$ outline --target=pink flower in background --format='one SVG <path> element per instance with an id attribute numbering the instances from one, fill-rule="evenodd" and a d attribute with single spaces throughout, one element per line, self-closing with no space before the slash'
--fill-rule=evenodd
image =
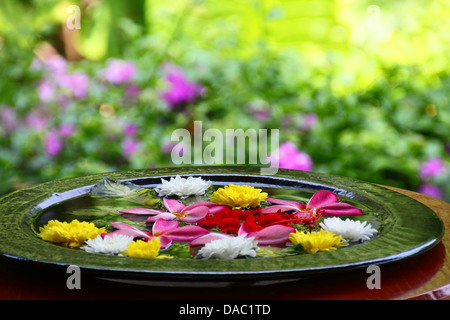
<path id="1" fill-rule="evenodd" d="M 181 156 L 184 154 L 184 150 L 188 150 L 188 146 L 184 143 L 180 142 L 180 143 L 175 144 L 169 141 L 168 142 L 164 142 L 161 147 L 161 152 L 166 154 L 174 152 L 178 155 Z M 176 149 L 177 150 L 173 151 L 175 147 Z"/>
<path id="2" fill-rule="evenodd" d="M 203 89 L 203 86 L 197 83 L 189 81 L 185 74 L 184 70 L 180 67 L 175 65 L 168 64 L 163 67 L 165 81 L 169 84 L 168 89 L 162 93 L 162 97 L 165 102 L 171 107 L 182 104 L 192 103 L 200 96 Z"/>
<path id="3" fill-rule="evenodd" d="M 56 90 L 55 86 L 52 83 L 46 79 L 42 79 L 38 85 L 37 92 L 41 102 L 47 103 L 51 101 L 55 98 Z"/>
<path id="4" fill-rule="evenodd" d="M 72 136 L 75 131 L 75 125 L 68 123 L 64 123 L 57 127 L 47 132 L 44 141 L 44 146 L 47 154 L 52 157 L 58 155 L 62 150 L 64 146 L 66 140 Z"/>
<path id="5" fill-rule="evenodd" d="M 4 133 L 8 134 L 14 131 L 19 125 L 19 121 L 17 115 L 15 111 L 12 107 L 3 107 L 1 108 L 0 109 L 0 126 L 1 124 L 0 133 L 3 131 Z"/>
<path id="6" fill-rule="evenodd" d="M 89 78 L 86 74 L 82 73 L 73 73 L 71 74 L 66 74 L 60 77 L 60 86 L 68 90 L 74 98 L 79 99 L 83 99 L 88 95 L 89 83 Z"/>
<path id="7" fill-rule="evenodd" d="M 271 119 L 271 112 L 268 110 L 254 110 L 253 112 L 252 110 L 253 117 L 258 121 L 263 122 L 267 121 Z"/>
<path id="8" fill-rule="evenodd" d="M 283 142 L 280 146 L 279 150 L 269 156 L 269 161 L 272 163 L 278 163 L 278 167 L 288 169 L 302 170 L 309 171 L 313 169 L 313 162 L 310 156 L 306 153 L 297 149 L 297 148 L 293 143 L 289 142 Z"/>
<path id="9" fill-rule="evenodd" d="M 135 75 L 137 70 L 135 64 L 131 62 L 123 60 L 117 59 L 109 59 L 107 63 L 107 67 L 104 71 L 104 76 L 105 80 L 111 83 L 116 84 L 120 84 L 131 81 Z"/>
<path id="10" fill-rule="evenodd" d="M 420 186 L 418 192 L 435 198 L 442 199 L 443 197 L 443 193 L 440 188 L 432 184 L 424 184 Z"/>
<path id="11" fill-rule="evenodd" d="M 51 156 L 55 156 L 59 154 L 61 151 L 63 147 L 63 143 L 59 136 L 56 132 L 52 131 L 50 131 L 45 138 L 45 147 L 47 154 Z"/>
<path id="12" fill-rule="evenodd" d="M 76 99 L 84 99 L 88 94 L 89 84 L 90 78 L 85 74 L 80 72 L 74 73 L 67 72 L 67 62 L 62 56 L 52 56 L 38 65 L 38 62 L 33 62 L 32 68 L 38 68 L 45 67 L 43 74 L 43 77 L 39 83 L 37 89 L 38 95 L 42 103 L 48 103 L 54 101 L 60 102 L 61 98 L 67 95 Z"/>
<path id="13" fill-rule="evenodd" d="M 428 180 L 432 178 L 437 178 L 442 174 L 443 174 L 446 168 L 446 164 L 445 163 L 442 159 L 435 157 L 434 157 L 422 163 L 420 167 L 420 177 L 424 180 Z"/>
<path id="14" fill-rule="evenodd" d="M 58 128 L 58 134 L 62 137 L 67 138 L 71 137 L 74 133 L 75 131 L 75 127 L 73 124 L 67 123 L 62 123 Z"/>
<path id="15" fill-rule="evenodd" d="M 132 137 L 126 137 L 122 142 L 122 150 L 124 157 L 129 158 L 136 152 L 139 146 L 140 142 L 136 139 Z"/>
<path id="16" fill-rule="evenodd" d="M 67 62 L 65 58 L 59 55 L 53 55 L 49 57 L 44 61 L 45 68 L 46 67 L 47 68 L 53 73 L 61 74 L 66 73 L 67 69 Z"/>
<path id="17" fill-rule="evenodd" d="M 47 128 L 48 122 L 48 117 L 46 112 L 45 111 L 37 110 L 38 111 L 33 111 L 29 113 L 26 117 L 25 122 L 26 120 L 26 125 L 32 129 L 37 131 L 41 131 Z"/>
<path id="18" fill-rule="evenodd" d="M 126 92 L 130 98 L 135 98 L 139 95 L 140 89 L 139 91 L 139 86 L 133 84 L 126 86 Z"/>
<path id="19" fill-rule="evenodd" d="M 138 126 L 133 123 L 129 123 L 124 126 L 123 130 L 124 134 L 124 138 L 122 141 L 122 148 L 123 156 L 126 158 L 130 158 L 137 150 L 139 146 L 140 142 L 139 140 L 135 138 L 135 134 L 136 135 L 138 130 Z"/>
<path id="20" fill-rule="evenodd" d="M 245 106 L 246 111 L 251 115 L 252 115 L 254 119 L 261 122 L 265 122 L 270 120 L 272 115 L 270 110 L 270 106 L 267 102 L 263 101 L 254 101 L 247 103 Z"/>
<path id="21" fill-rule="evenodd" d="M 311 130 L 316 124 L 318 120 L 318 118 L 316 114 L 314 113 L 309 113 L 305 115 L 304 114 L 303 120 L 304 124 L 303 122 L 304 129 L 309 130 Z"/>
<path id="22" fill-rule="evenodd" d="M 125 125 L 124 130 L 124 134 L 127 136 L 133 136 L 137 133 L 138 129 L 138 126 L 136 124 L 132 123 L 129 123 Z"/>

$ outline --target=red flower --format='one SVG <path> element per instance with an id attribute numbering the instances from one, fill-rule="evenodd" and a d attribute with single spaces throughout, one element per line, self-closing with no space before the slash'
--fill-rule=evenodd
<path id="1" fill-rule="evenodd" d="M 262 214 L 262 208 L 254 210 L 243 210 L 237 209 L 233 210 L 227 207 L 223 208 L 223 209 L 212 214 L 207 215 L 198 225 L 209 229 L 217 228 L 223 232 L 231 234 L 237 234 L 244 220 L 249 225 L 252 230 L 256 231 L 265 227 L 276 225 L 287 225 L 294 223 L 301 223 L 305 222 L 308 223 L 313 220 L 315 221 L 317 217 L 308 216 L 300 217 L 292 213 L 282 213 L 280 209 L 277 213 Z"/>
<path id="2" fill-rule="evenodd" d="M 261 209 L 253 210 L 243 210 L 237 209 L 233 210 L 225 206 L 223 209 L 212 214 L 208 214 L 205 218 L 198 223 L 198 225 L 209 229 L 218 227 L 221 231 L 232 234 L 237 234 L 242 222 L 248 218 L 246 217 L 259 213 Z"/>
<path id="3" fill-rule="evenodd" d="M 268 219 L 264 219 L 269 215 L 264 215 L 260 214 L 263 218 L 259 220 L 256 216 L 249 216 L 242 224 L 239 230 L 238 235 L 245 235 L 248 237 L 254 237 L 258 241 L 258 245 L 276 245 L 286 243 L 289 239 L 289 234 L 295 231 L 295 228 L 291 226 L 286 223 L 289 219 L 280 219 L 276 218 L 276 214 L 272 215 Z"/>
<path id="4" fill-rule="evenodd" d="M 249 215 L 245 221 L 247 225 L 247 229 L 253 231 L 257 231 L 269 226 L 276 225 L 285 225 L 287 226 L 293 223 L 298 223 L 302 221 L 294 214 L 288 214 L 279 212 L 277 213 L 263 214 L 259 214 L 250 216 Z"/>

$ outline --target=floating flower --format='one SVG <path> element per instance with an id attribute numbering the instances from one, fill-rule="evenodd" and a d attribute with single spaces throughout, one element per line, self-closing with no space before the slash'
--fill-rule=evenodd
<path id="1" fill-rule="evenodd" d="M 119 212 L 125 214 L 148 215 L 147 223 L 155 222 L 158 219 L 172 220 L 176 219 L 190 223 L 196 223 L 201 220 L 211 211 L 219 210 L 222 206 L 218 205 L 218 204 L 206 201 L 200 201 L 187 206 L 177 200 L 164 198 L 163 203 L 168 211 L 158 210 L 146 208 L 134 208 L 119 210 Z"/>
<path id="2" fill-rule="evenodd" d="M 159 255 L 161 243 L 159 238 L 156 238 L 149 241 L 138 240 L 131 242 L 128 246 L 127 250 L 123 251 L 122 254 L 131 257 L 147 258 L 156 259 L 168 258 L 170 256 L 163 255 Z"/>
<path id="3" fill-rule="evenodd" d="M 241 257 L 256 257 L 257 244 L 257 240 L 254 238 L 249 238 L 245 236 L 239 236 L 235 237 L 228 237 L 221 239 L 214 240 L 206 244 L 197 253 L 196 257 L 202 259 L 219 259 L 228 260 L 235 259 Z"/>
<path id="4" fill-rule="evenodd" d="M 134 238 L 139 238 L 150 239 L 152 235 L 150 231 L 142 230 L 128 224 L 122 222 L 118 222 L 112 221 L 111 224 L 113 227 L 117 229 L 118 230 L 116 230 L 104 235 L 106 236 L 106 235 L 110 236 L 115 234 L 127 236 L 130 236 Z"/>
<path id="5" fill-rule="evenodd" d="M 160 238 L 161 242 L 161 248 L 165 248 L 169 246 L 173 241 L 188 243 L 196 239 L 209 233 L 209 231 L 201 227 L 193 225 L 187 225 L 179 227 L 179 221 L 168 221 L 163 219 L 159 219 L 152 225 L 152 237 L 156 237 Z"/>
<path id="6" fill-rule="evenodd" d="M 39 228 L 40 232 L 38 235 L 41 238 L 46 241 L 63 244 L 68 247 L 79 247 L 83 245 L 87 240 L 95 238 L 99 235 L 105 232 L 105 228 L 98 228 L 92 223 L 84 221 L 85 222 L 80 222 L 75 219 L 69 223 L 67 222 L 62 222 L 55 220 L 50 220 L 47 225 Z"/>
<path id="7" fill-rule="evenodd" d="M 191 247 L 198 247 L 203 246 L 208 243 L 215 240 L 223 239 L 233 237 L 233 235 L 216 232 L 211 232 L 207 234 L 198 238 L 197 238 L 189 243 L 190 248 Z"/>
<path id="8" fill-rule="evenodd" d="M 185 198 L 192 195 L 197 196 L 204 195 L 207 190 L 211 186 L 212 182 L 203 180 L 201 177 L 193 177 L 183 178 L 178 175 L 174 177 L 171 177 L 169 181 L 161 179 L 161 185 L 155 187 L 155 191 L 157 192 L 159 196 L 171 196 L 175 195 L 181 198 Z"/>
<path id="9" fill-rule="evenodd" d="M 222 231 L 227 233 L 236 234 L 240 227 L 242 222 L 246 220 L 248 216 L 253 215 L 260 212 L 260 208 L 257 210 L 243 210 L 239 209 L 233 210 L 225 206 L 220 210 L 212 214 L 208 214 L 204 219 L 199 222 L 199 226 L 202 226 L 206 228 L 218 228 Z"/>
<path id="10" fill-rule="evenodd" d="M 332 232 L 321 229 L 319 232 L 303 232 L 296 230 L 296 232 L 290 234 L 289 239 L 294 245 L 301 244 L 303 247 L 306 253 L 315 253 L 319 251 L 328 251 L 337 249 L 339 246 L 347 244 L 341 240 L 341 235 L 337 235 Z"/>
<path id="11" fill-rule="evenodd" d="M 277 205 L 271 205 L 267 207 L 262 210 L 262 213 L 266 214 L 269 213 L 275 213 L 279 211 L 283 212 L 288 211 L 292 211 L 301 212 L 305 210 L 306 209 L 306 205 L 302 203 L 291 201 L 282 200 L 278 199 L 268 198 L 265 200 L 275 204 Z"/>
<path id="12" fill-rule="evenodd" d="M 96 184 L 91 188 L 90 193 L 93 197 L 130 197 L 145 191 L 145 189 L 137 185 L 127 181 L 119 181 L 113 180 L 107 177 L 104 177 L 102 182 Z"/>
<path id="13" fill-rule="evenodd" d="M 93 239 L 90 239 L 85 242 L 87 245 L 79 248 L 85 251 L 92 253 L 99 253 L 103 254 L 114 255 L 126 250 L 128 246 L 133 240 L 134 238 L 131 236 L 122 235 L 118 234 L 112 234 L 110 235 L 106 235 L 103 237 L 100 235 Z"/>
<path id="14" fill-rule="evenodd" d="M 211 201 L 222 205 L 226 205 L 234 209 L 244 208 L 251 207 L 256 207 L 260 206 L 260 203 L 266 199 L 268 194 L 260 189 L 255 188 L 251 186 L 243 185 L 236 185 L 230 184 L 216 190 L 211 198 Z"/>
<path id="15" fill-rule="evenodd" d="M 249 216 L 242 224 L 238 232 L 238 235 L 245 235 L 248 237 L 254 237 L 257 241 L 259 245 L 277 245 L 286 243 L 289 239 L 290 234 L 295 231 L 294 227 L 287 225 L 277 224 L 264 227 L 256 223 L 256 218 L 253 216 Z"/>
<path id="16" fill-rule="evenodd" d="M 188 243 L 196 239 L 209 233 L 209 231 L 204 228 L 194 225 L 187 225 L 179 227 L 179 221 L 166 220 L 162 219 L 157 219 L 152 227 L 152 231 L 145 231 L 121 222 L 111 222 L 112 226 L 118 229 L 108 234 L 109 235 L 116 235 L 131 236 L 134 238 L 143 238 L 148 241 L 158 237 L 160 240 L 161 248 L 166 248 L 171 245 L 175 241 Z"/>
<path id="17" fill-rule="evenodd" d="M 266 200 L 277 205 L 266 207 L 268 208 L 263 209 L 263 213 L 271 213 L 279 210 L 286 211 L 297 211 L 300 217 L 303 213 L 318 213 L 324 216 L 328 215 L 339 216 L 361 215 L 362 211 L 351 205 L 343 202 L 338 202 L 338 196 L 331 191 L 321 190 L 315 193 L 310 199 L 306 205 L 296 202 L 267 198 Z"/>
<path id="18" fill-rule="evenodd" d="M 373 226 L 365 221 L 363 222 L 349 219 L 343 220 L 337 217 L 331 217 L 323 220 L 323 222 L 319 223 L 323 230 L 332 232 L 338 235 L 341 235 L 343 240 L 349 242 L 366 241 L 370 240 L 377 231 L 377 230 L 371 227 Z"/>

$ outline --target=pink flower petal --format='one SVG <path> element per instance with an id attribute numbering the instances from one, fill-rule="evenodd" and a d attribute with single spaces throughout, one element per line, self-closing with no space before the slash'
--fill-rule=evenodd
<path id="1" fill-rule="evenodd" d="M 190 242 L 190 247 L 202 246 L 212 241 L 226 238 L 230 238 L 233 237 L 232 235 L 220 233 L 212 232 L 195 239 L 194 240 Z"/>
<path id="2" fill-rule="evenodd" d="M 170 199 L 164 198 L 163 201 L 164 204 L 168 211 L 169 211 L 172 213 L 180 213 L 186 206 L 180 202 L 174 199 Z"/>
<path id="3" fill-rule="evenodd" d="M 289 240 L 289 234 L 295 231 L 295 228 L 289 226 L 279 225 L 273 225 L 262 229 L 258 231 L 248 233 L 246 236 L 250 238 L 250 237 L 254 237 L 258 241 L 258 245 L 270 245 L 283 244 Z"/>
<path id="4" fill-rule="evenodd" d="M 322 190 L 315 192 L 314 194 L 310 199 L 307 204 L 307 208 L 315 208 L 320 209 L 324 206 L 334 203 L 335 203 L 339 200 L 338 199 L 337 195 L 330 191 Z"/>
<path id="5" fill-rule="evenodd" d="M 165 234 L 165 236 L 169 237 L 173 241 L 186 242 L 190 242 L 196 239 L 209 233 L 209 231 L 201 227 L 192 225 L 187 225 L 175 229 L 170 231 Z"/>
<path id="6" fill-rule="evenodd" d="M 177 216 L 171 213 L 162 211 L 160 214 L 150 216 L 147 218 L 146 223 L 151 223 L 156 221 L 159 219 L 169 220 L 173 220 L 177 218 Z"/>
<path id="7" fill-rule="evenodd" d="M 296 211 L 300 210 L 297 208 L 293 208 L 295 207 L 284 205 L 271 205 L 273 206 L 269 206 L 261 210 L 261 213 L 265 214 L 272 213 L 276 213 L 281 210 L 281 212 L 291 211 L 295 210 Z"/>
<path id="8" fill-rule="evenodd" d="M 155 222 L 152 228 L 152 232 L 153 236 L 156 236 L 161 235 L 176 229 L 178 227 L 179 223 L 178 221 L 171 220 L 167 220 L 160 218 L 158 218 Z"/>
<path id="9" fill-rule="evenodd" d="M 283 200 L 271 198 L 266 198 L 266 201 L 273 203 L 284 205 L 290 206 L 294 206 L 301 203 L 285 200 Z M 302 203 L 301 205 L 303 205 Z"/>
<path id="10" fill-rule="evenodd" d="M 118 212 L 126 214 L 148 215 L 156 215 L 164 212 L 166 211 L 150 209 L 146 208 L 129 208 L 131 209 L 118 210 Z"/>
<path id="11" fill-rule="evenodd" d="M 190 223 L 195 223 L 199 221 L 205 217 L 209 212 L 209 211 L 208 207 L 203 206 L 197 207 L 196 207 L 188 211 L 186 211 L 186 216 L 180 219 L 183 221 Z"/>
<path id="12" fill-rule="evenodd" d="M 351 205 L 346 203 L 338 202 L 340 203 L 329 204 L 331 205 L 324 206 L 320 209 L 322 210 L 328 215 L 339 216 L 360 215 L 362 214 L 362 211 Z"/>
<path id="13" fill-rule="evenodd" d="M 198 201 L 200 202 L 196 202 L 188 206 L 183 210 L 186 211 L 187 211 L 192 209 L 196 207 L 203 206 L 209 208 L 211 214 L 218 211 L 226 207 L 227 206 L 217 204 L 217 203 L 206 201 Z"/>
<path id="14" fill-rule="evenodd" d="M 291 209 L 289 210 L 299 210 L 304 209 L 307 207 L 302 203 L 296 202 L 283 200 L 270 198 L 268 198 L 265 200 L 278 205 L 281 205 L 285 207 L 290 207 Z"/>
<path id="15" fill-rule="evenodd" d="M 172 243 L 173 242 L 171 238 L 166 236 L 162 236 L 160 237 L 159 238 L 161 243 L 160 248 L 160 249 L 164 249 L 170 246 Z"/>
<path id="16" fill-rule="evenodd" d="M 142 237 L 147 238 L 151 237 L 151 233 L 147 231 L 140 230 L 136 228 L 125 223 L 112 221 L 111 223 L 113 227 L 114 227 L 119 230 L 117 230 L 107 234 L 119 234 L 128 236 L 132 236 L 136 238 L 138 237 Z"/>

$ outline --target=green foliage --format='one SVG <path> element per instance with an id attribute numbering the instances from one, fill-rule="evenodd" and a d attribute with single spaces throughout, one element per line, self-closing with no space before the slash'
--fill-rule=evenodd
<path id="1" fill-rule="evenodd" d="M 108 171 L 172 165 L 170 154 L 165 148 L 175 128 L 190 128 L 194 120 L 203 120 L 203 129 L 280 129 L 280 141 L 290 141 L 313 158 L 315 171 L 347 176 L 377 183 L 415 190 L 424 182 L 419 176 L 421 163 L 433 157 L 449 160 L 450 112 L 448 99 L 450 76 L 447 70 L 448 34 L 448 20 L 445 1 L 417 2 L 427 14 L 423 13 L 413 5 L 380 3 L 383 28 L 376 33 L 366 27 L 368 1 L 352 5 L 344 1 L 181 1 L 105 1 L 97 6 L 83 8 L 79 48 L 86 59 L 68 64 L 70 72 L 82 72 L 89 76 L 89 90 L 86 98 L 46 103 L 40 101 L 37 90 L 44 71 L 31 68 L 36 58 L 34 50 L 44 40 L 63 53 L 60 31 L 67 3 L 58 1 L 20 1 L 4 0 L 0 9 L 0 109 L 13 108 L 20 124 L 12 131 L 0 128 L 0 194 L 42 181 Z M 163 78 L 162 65 L 166 62 L 177 64 L 184 69 L 189 79 L 203 85 L 202 97 L 178 110 L 172 111 L 160 96 L 167 85 Z M 102 81 L 101 74 L 111 56 L 136 63 L 138 72 L 132 83 L 139 87 L 139 94 L 132 98 L 127 92 L 127 84 L 116 85 Z M 74 126 L 74 133 L 62 141 L 64 147 L 55 155 L 47 154 L 45 145 L 48 134 L 66 122 Z M 139 128 L 133 138 L 140 144 L 130 157 L 124 153 L 124 128 L 129 122 Z M 48 122 L 44 128 L 38 130 L 25 124 L 27 117 L 35 111 L 43 111 Z M 448 170 L 432 181 L 442 189 L 447 200 L 450 195 Z M 317 116 L 318 122 L 309 128 L 305 119 L 312 114 Z M 400 7 L 409 12 L 399 17 L 395 14 Z"/>

